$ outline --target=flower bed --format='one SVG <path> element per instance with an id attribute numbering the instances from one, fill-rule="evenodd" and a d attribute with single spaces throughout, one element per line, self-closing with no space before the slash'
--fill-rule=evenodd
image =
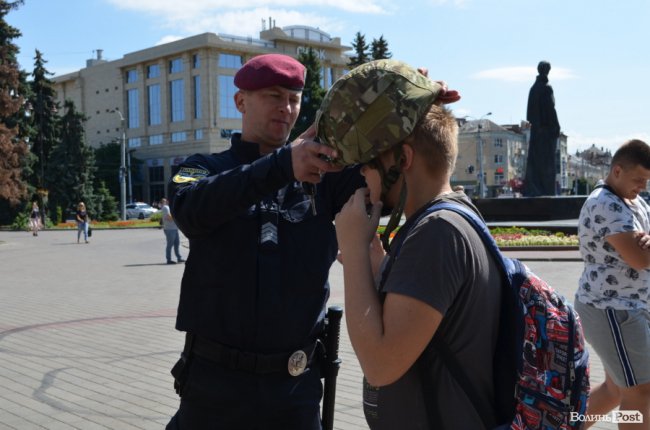
<path id="1" fill-rule="evenodd" d="M 125 228 L 159 227 L 159 222 L 145 219 L 146 220 L 139 220 L 136 219 L 132 220 L 103 221 L 101 222 L 91 221 L 90 225 L 96 229 Z M 77 224 L 73 221 L 68 221 L 68 222 L 56 224 L 53 228 L 58 229 L 77 229 Z"/>
<path id="2" fill-rule="evenodd" d="M 499 247 L 529 247 L 534 246 L 565 247 L 574 247 L 578 246 L 578 239 L 577 235 L 567 235 L 563 233 L 554 233 L 544 230 L 535 229 L 531 230 L 519 227 L 497 227 L 490 230 L 493 237 Z M 378 234 L 382 234 L 385 230 L 385 226 L 379 226 L 377 230 Z M 393 238 L 398 229 L 391 233 L 391 239 Z"/>

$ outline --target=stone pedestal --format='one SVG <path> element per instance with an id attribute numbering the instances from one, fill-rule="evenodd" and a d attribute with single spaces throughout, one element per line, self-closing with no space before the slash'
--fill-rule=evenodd
<path id="1" fill-rule="evenodd" d="M 494 221 L 544 221 L 578 219 L 580 211 L 587 197 L 588 196 L 552 196 L 509 198 L 493 198 L 477 199 L 473 201 L 487 222 Z"/>

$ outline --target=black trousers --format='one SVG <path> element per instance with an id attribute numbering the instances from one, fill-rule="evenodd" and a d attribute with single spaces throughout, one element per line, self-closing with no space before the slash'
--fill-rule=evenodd
<path id="1" fill-rule="evenodd" d="M 288 374 L 279 374 L 259 375 L 246 372 L 226 369 L 195 355 L 190 362 L 186 380 L 182 388 L 180 407 L 167 426 L 165 430 L 321 430 L 320 413 L 320 401 L 324 392 L 318 370 L 310 370 L 297 377 L 293 377 Z"/>

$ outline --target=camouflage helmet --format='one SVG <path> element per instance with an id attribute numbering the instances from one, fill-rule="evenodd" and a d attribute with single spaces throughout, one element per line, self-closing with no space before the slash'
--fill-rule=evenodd
<path id="1" fill-rule="evenodd" d="M 317 114 L 316 122 L 320 142 L 336 149 L 339 155 L 334 164 L 345 165 L 368 162 L 382 152 L 401 142 L 412 133 L 417 123 L 444 89 L 440 83 L 431 80 L 412 67 L 402 62 L 394 60 L 376 60 L 359 66 L 335 82 L 325 96 Z"/>

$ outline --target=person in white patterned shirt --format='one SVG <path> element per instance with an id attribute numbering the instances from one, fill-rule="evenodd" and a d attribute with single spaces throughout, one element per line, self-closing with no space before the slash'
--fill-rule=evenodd
<path id="1" fill-rule="evenodd" d="M 581 318 L 585 336 L 603 362 L 606 378 L 604 382 L 592 389 L 587 415 L 603 415 L 618 406 L 622 410 L 640 411 L 645 418 L 643 426 L 633 427 L 650 429 L 650 322 L 650 314 L 648 310 L 650 278 L 650 207 L 638 194 L 646 189 L 650 174 L 650 146 L 639 140 L 632 140 L 622 145 L 613 156 L 610 171 L 603 185 L 597 187 L 585 201 L 579 217 L 578 232 L 581 254 L 584 261 L 584 268 L 576 295 L 575 307 Z"/>

